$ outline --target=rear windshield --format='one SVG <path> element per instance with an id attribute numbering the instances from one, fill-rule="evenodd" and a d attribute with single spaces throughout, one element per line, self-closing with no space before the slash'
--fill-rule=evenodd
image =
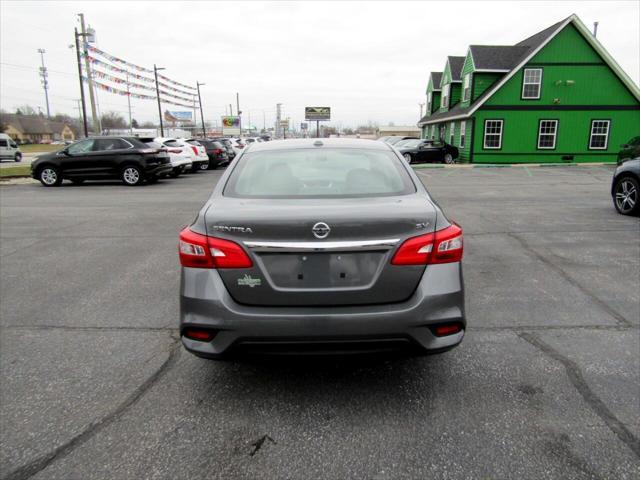
<path id="1" fill-rule="evenodd" d="M 412 148 L 417 146 L 423 141 L 419 140 L 405 140 L 395 143 L 396 147 L 402 146 L 403 147 L 408 147 Z"/>
<path id="2" fill-rule="evenodd" d="M 245 153 L 240 162 L 231 174 L 224 190 L 224 196 L 246 198 L 298 198 L 382 196 L 403 195 L 415 192 L 415 187 L 405 168 L 393 152 L 381 150 L 316 148 L 311 149 L 280 150 Z"/>
<path id="3" fill-rule="evenodd" d="M 199 141 L 193 140 L 188 140 L 187 143 L 188 143 L 195 146 L 201 146 L 201 142 L 200 144 Z"/>

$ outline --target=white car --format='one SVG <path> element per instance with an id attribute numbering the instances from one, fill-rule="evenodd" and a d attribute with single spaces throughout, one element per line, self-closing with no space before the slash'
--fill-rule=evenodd
<path id="1" fill-rule="evenodd" d="M 246 146 L 244 142 L 240 139 L 236 138 L 230 138 L 228 139 L 231 143 L 232 149 L 233 149 L 236 155 L 236 157 L 243 151 Z"/>
<path id="2" fill-rule="evenodd" d="M 208 170 L 209 159 L 205 147 L 195 140 L 189 140 L 184 138 L 176 139 L 187 146 L 188 146 L 192 154 L 192 164 L 191 173 L 195 173 L 199 170 Z"/>
<path id="3" fill-rule="evenodd" d="M 5 134 L 0 132 L 0 161 L 5 159 L 12 160 L 19 163 L 22 159 L 22 152 L 12 138 Z"/>
<path id="4" fill-rule="evenodd" d="M 152 147 L 161 148 L 165 149 L 169 155 L 171 163 L 173 168 L 169 176 L 176 178 L 183 172 L 192 168 L 192 161 L 190 152 L 186 152 L 184 147 L 173 143 L 176 139 L 165 137 L 159 137 L 155 138 L 140 138 L 140 140 Z"/>

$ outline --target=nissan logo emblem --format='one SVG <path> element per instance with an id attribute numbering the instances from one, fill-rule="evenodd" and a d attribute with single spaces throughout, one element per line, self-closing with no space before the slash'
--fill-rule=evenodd
<path id="1" fill-rule="evenodd" d="M 315 237 L 319 239 L 323 239 L 327 237 L 329 234 L 331 230 L 329 226 L 326 223 L 322 222 L 318 222 L 312 227 L 312 231 Z"/>

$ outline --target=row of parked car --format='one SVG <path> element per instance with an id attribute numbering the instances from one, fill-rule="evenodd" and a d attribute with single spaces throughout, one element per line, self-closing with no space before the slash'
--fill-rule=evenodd
<path id="1" fill-rule="evenodd" d="M 208 170 L 228 165 L 250 143 L 241 138 L 190 138 L 104 136 L 83 139 L 55 152 L 40 155 L 31 165 L 31 175 L 47 187 L 60 185 L 65 179 L 75 183 L 82 183 L 88 180 L 120 179 L 125 185 L 134 186 L 147 182 L 154 182 L 163 177 L 177 177 L 184 173 L 195 173 L 201 170 Z"/>
<path id="2" fill-rule="evenodd" d="M 439 140 L 421 139 L 411 136 L 388 136 L 378 138 L 378 140 L 390 144 L 400 152 L 408 163 L 438 162 L 450 164 L 454 164 L 459 156 L 459 152 L 456 147 Z"/>

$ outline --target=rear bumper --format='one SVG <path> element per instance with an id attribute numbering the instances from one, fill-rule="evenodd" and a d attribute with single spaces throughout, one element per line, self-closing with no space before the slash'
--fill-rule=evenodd
<path id="1" fill-rule="evenodd" d="M 173 167 L 171 163 L 165 163 L 167 164 L 162 164 L 155 167 L 147 168 L 145 171 L 146 176 L 157 176 L 162 175 L 168 173 L 172 171 Z"/>
<path id="2" fill-rule="evenodd" d="M 268 307 L 240 305 L 230 297 L 217 271 L 213 269 L 181 268 L 180 323 L 181 333 L 188 327 L 208 328 L 217 331 L 216 335 L 211 342 L 195 341 L 182 336 L 182 342 L 186 349 L 199 356 L 214 358 L 250 346 L 271 347 L 275 345 L 298 346 L 334 346 L 327 349 L 333 353 L 344 353 L 357 345 L 403 343 L 431 352 L 437 352 L 454 347 L 462 341 L 466 325 L 462 269 L 459 263 L 428 266 L 414 294 L 406 301 L 392 304 L 330 307 Z M 443 337 L 435 337 L 430 326 L 458 321 L 464 327 L 461 332 Z"/>

